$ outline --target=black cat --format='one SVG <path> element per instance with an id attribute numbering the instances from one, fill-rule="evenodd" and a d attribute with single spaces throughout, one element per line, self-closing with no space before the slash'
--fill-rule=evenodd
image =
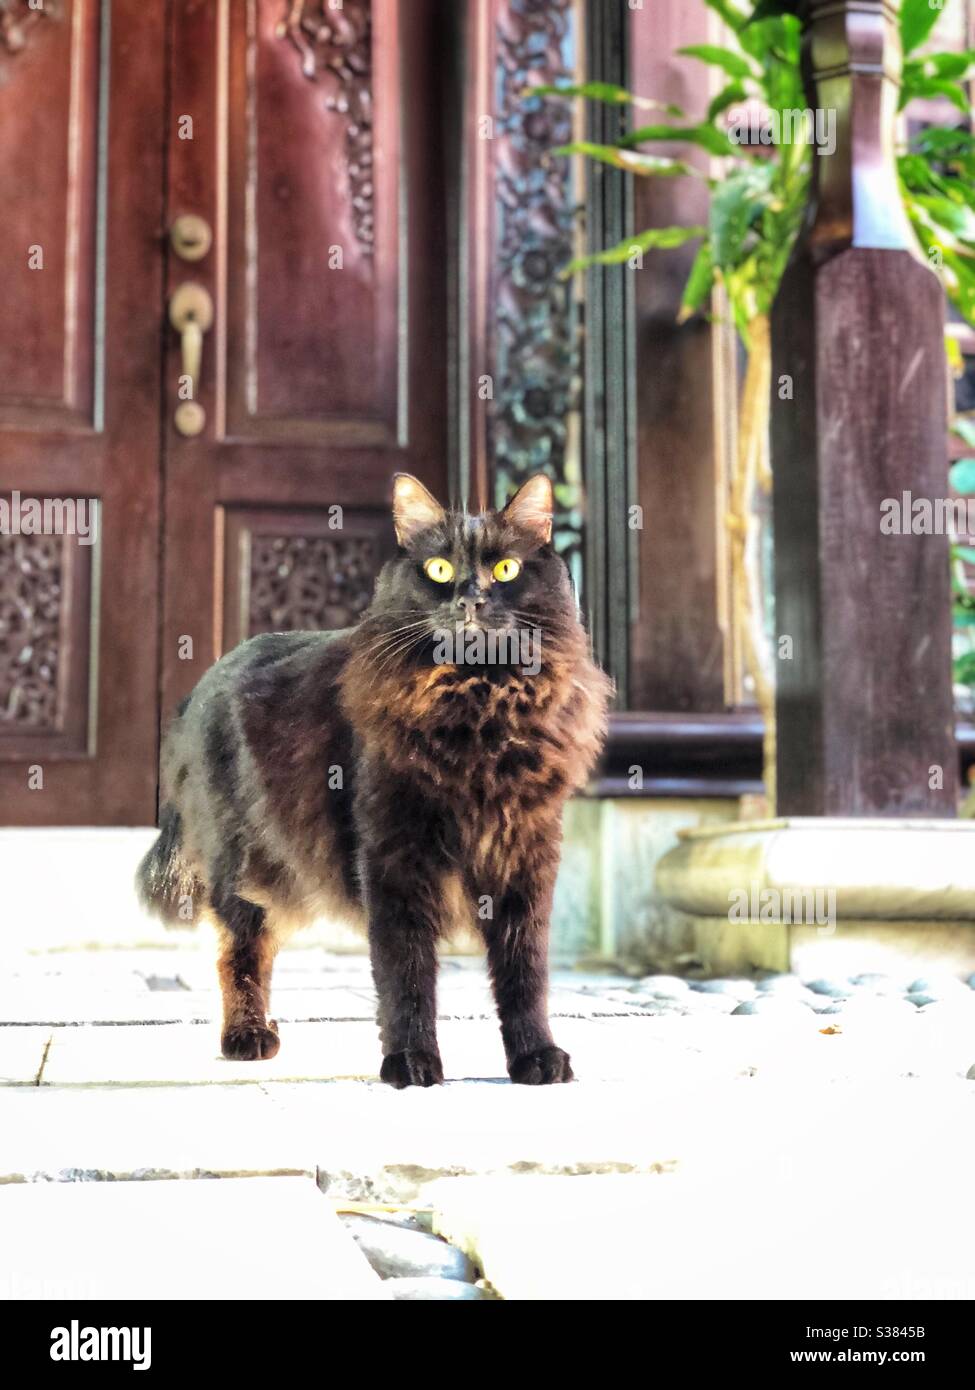
<path id="1" fill-rule="evenodd" d="M 565 565 L 551 547 L 552 490 L 545 476 L 531 477 L 502 511 L 473 515 L 445 512 L 416 478 L 396 475 L 393 515 L 400 549 L 378 576 L 373 603 L 357 627 L 339 632 L 270 634 L 243 643 L 208 670 L 179 712 L 164 741 L 161 831 L 137 875 L 143 902 L 171 922 L 211 917 L 221 933 L 219 972 L 224 1008 L 222 1047 L 227 1058 L 268 1058 L 279 1050 L 277 1026 L 267 1017 L 272 961 L 286 932 L 321 915 L 366 921 L 379 1005 L 383 1079 L 398 1087 L 443 1081 L 436 1031 L 437 942 L 461 919 L 477 926 L 485 942 L 511 1080 L 539 1084 L 572 1080 L 569 1058 L 553 1041 L 546 1010 L 549 916 L 559 856 L 563 804 L 589 776 L 604 736 L 610 683 L 591 661 Z"/>

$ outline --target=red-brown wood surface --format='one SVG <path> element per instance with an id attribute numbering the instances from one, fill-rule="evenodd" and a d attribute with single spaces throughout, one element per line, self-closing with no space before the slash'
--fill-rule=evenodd
<path id="1" fill-rule="evenodd" d="M 161 301 L 163 34 L 162 7 L 116 0 L 109 16 L 99 0 L 69 0 L 24 28 L 25 43 L 13 53 L 0 43 L 0 301 L 5 306 L 0 346 L 0 496 L 99 499 L 100 543 L 82 555 L 74 537 L 0 536 L 0 586 L 4 619 L 0 647 L 0 820 L 3 824 L 150 823 L 155 815 L 157 726 L 156 628 L 159 497 L 159 321 Z M 43 787 L 29 789 L 29 768 L 42 768 Z M 41 247 L 44 268 L 29 269 L 31 247 Z"/>
<path id="2" fill-rule="evenodd" d="M 432 91 L 437 43 L 434 5 L 427 0 L 348 0 L 339 12 L 316 0 L 292 7 L 269 0 L 220 0 L 208 6 L 176 0 L 173 11 L 169 212 L 201 214 L 213 228 L 213 249 L 196 264 L 168 257 L 168 293 L 187 280 L 206 286 L 214 299 L 216 321 L 204 341 L 199 399 L 208 417 L 202 435 L 184 439 L 172 425 L 181 368 L 178 336 L 170 330 L 165 371 L 165 602 L 162 646 L 164 719 L 241 626 L 239 557 L 225 549 L 250 534 L 255 516 L 265 539 L 274 539 L 274 508 L 280 508 L 281 565 L 301 568 L 301 539 L 313 543 L 328 531 L 331 506 L 370 515 L 378 534 L 386 522 L 391 475 L 399 468 L 414 472 L 439 494 L 445 492 L 446 362 L 444 315 L 442 151 Z M 314 608 L 296 600 L 292 611 L 273 604 L 282 626 L 309 626 Z M 192 139 L 179 139 L 181 117 L 193 117 Z"/>
<path id="3" fill-rule="evenodd" d="M 639 619 L 631 628 L 630 708 L 694 713 L 724 708 L 723 643 L 718 611 L 718 567 L 715 465 L 716 405 L 714 397 L 712 327 L 700 316 L 682 326 L 676 323 L 684 285 L 699 242 L 671 250 L 649 252 L 636 276 L 636 359 L 638 482 L 645 529 L 638 533 Z M 691 114 L 705 110 L 709 99 L 707 66 L 673 54 L 680 46 L 709 41 L 708 13 L 703 5 L 689 5 L 683 0 L 661 0 L 630 11 L 631 86 L 639 95 L 676 103 Z M 707 224 L 708 191 L 698 179 L 635 179 L 634 184 L 635 228 Z M 651 153 L 678 155 L 706 169 L 709 161 L 705 153 L 654 143 Z"/>
<path id="4" fill-rule="evenodd" d="M 778 809 L 785 814 L 889 816 L 955 814 L 958 761 L 953 728 L 948 537 L 908 526 L 898 535 L 881 529 L 884 502 L 905 496 L 934 501 L 947 494 L 944 298 L 939 282 L 915 249 L 898 191 L 893 160 L 893 131 L 900 52 L 894 16 L 877 0 L 843 4 L 812 0 L 804 42 L 810 106 L 837 110 L 836 152 L 815 155 L 811 216 L 781 286 L 773 314 L 772 440 L 777 633 L 792 640 L 793 654 L 777 665 Z M 793 383 L 786 399 L 774 386 L 785 378 Z"/>

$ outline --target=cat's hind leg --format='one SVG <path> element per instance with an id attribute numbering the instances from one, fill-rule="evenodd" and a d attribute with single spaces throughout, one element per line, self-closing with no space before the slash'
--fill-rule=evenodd
<path id="1" fill-rule="evenodd" d="M 239 1060 L 269 1059 L 278 1052 L 280 1044 L 276 1022 L 268 1019 L 272 968 L 276 947 L 274 935 L 269 931 L 265 909 L 231 892 L 215 895 L 213 905 L 219 936 L 218 974 L 223 1004 L 221 1047 L 224 1058 Z"/>

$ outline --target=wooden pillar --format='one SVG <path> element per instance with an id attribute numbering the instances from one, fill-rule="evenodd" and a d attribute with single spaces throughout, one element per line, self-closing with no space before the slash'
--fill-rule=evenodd
<path id="1" fill-rule="evenodd" d="M 773 313 L 772 445 L 774 489 L 778 752 L 778 809 L 781 814 L 832 816 L 950 816 L 956 812 L 957 776 L 951 683 L 948 537 L 935 534 L 886 534 L 880 529 L 885 499 L 943 499 L 947 491 L 944 305 L 942 286 L 916 246 L 895 181 L 894 134 L 901 56 L 896 4 L 875 0 L 806 0 L 803 54 L 808 106 L 835 115 L 835 151 L 813 154 L 814 179 L 805 229 L 784 277 Z"/>

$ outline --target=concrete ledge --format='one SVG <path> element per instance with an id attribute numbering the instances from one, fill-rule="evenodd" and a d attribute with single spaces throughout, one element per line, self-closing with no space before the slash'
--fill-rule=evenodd
<path id="1" fill-rule="evenodd" d="M 728 974 L 743 970 L 795 971 L 804 977 L 841 972 L 910 970 L 925 961 L 965 974 L 975 969 L 975 822 L 794 818 L 683 830 L 678 845 L 659 861 L 655 883 L 664 900 L 689 916 L 695 955 L 711 974 Z"/>
<path id="2" fill-rule="evenodd" d="M 819 888 L 835 890 L 840 919 L 975 921 L 975 821 L 790 818 L 720 827 L 700 827 L 679 832 L 679 844 L 659 861 L 657 887 L 671 905 L 696 916 L 727 917 L 733 894 L 769 889 L 798 894 Z"/>

